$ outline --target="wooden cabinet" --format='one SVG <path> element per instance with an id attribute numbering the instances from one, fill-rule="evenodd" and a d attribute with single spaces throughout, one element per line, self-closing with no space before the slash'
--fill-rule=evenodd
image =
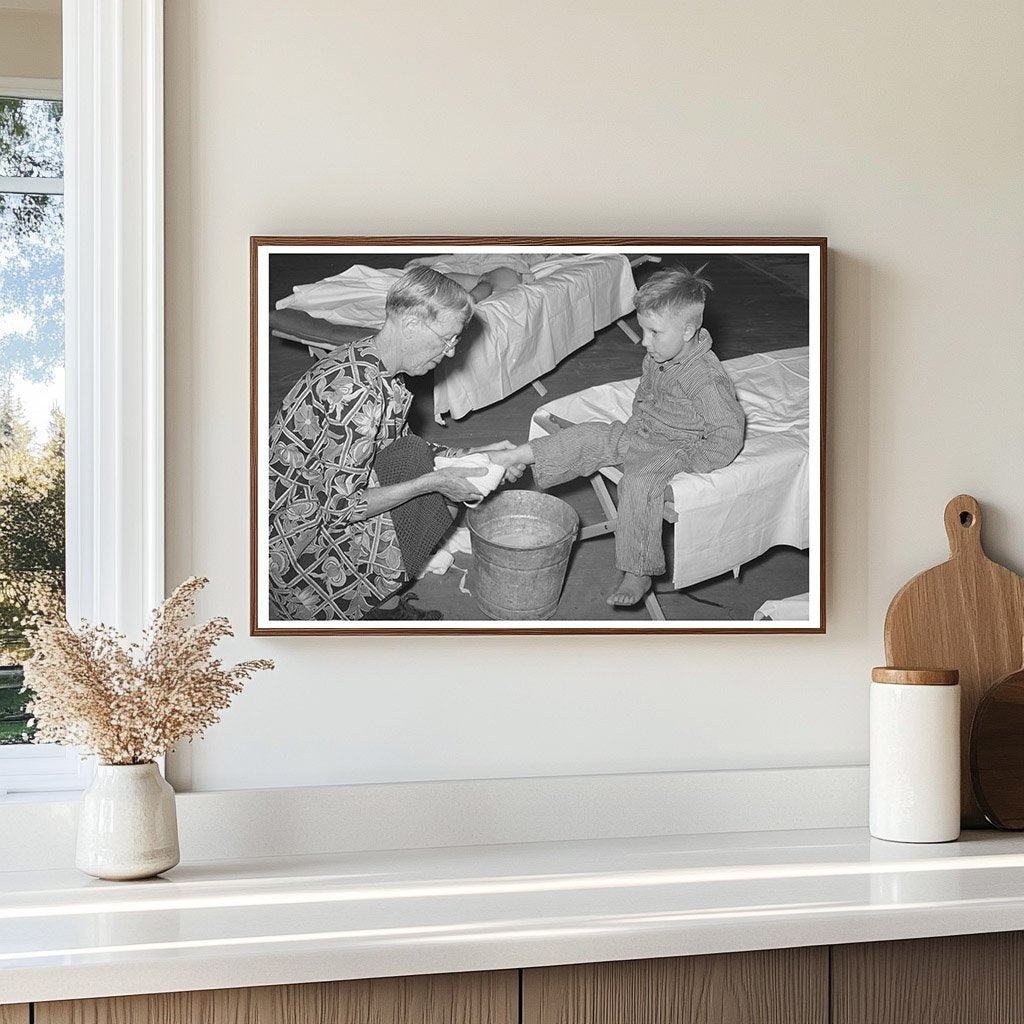
<path id="1" fill-rule="evenodd" d="M 989 934 L 832 946 L 831 980 L 833 1024 L 992 1024 L 1013 1024 L 1024 1021 L 1024 933 L 995 933 Z"/>
<path id="2" fill-rule="evenodd" d="M 487 972 L 178 993 L 35 1004 L 33 1017 L 28 1006 L 0 1006 L 1 1024 L 143 1024 L 697 1024 L 1024 1024 L 1024 932 L 723 954 Z"/>
<path id="3" fill-rule="evenodd" d="M 522 1024 L 828 1024 L 828 948 L 818 947 L 531 969 L 523 972 Z"/>
<path id="4" fill-rule="evenodd" d="M 34 1024 L 518 1024 L 518 971 L 442 975 L 164 994 L 35 1004 Z"/>

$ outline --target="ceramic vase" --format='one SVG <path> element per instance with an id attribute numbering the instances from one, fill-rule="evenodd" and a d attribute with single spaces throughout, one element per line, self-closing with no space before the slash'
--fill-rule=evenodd
<path id="1" fill-rule="evenodd" d="M 151 877 L 169 869 L 180 861 L 174 791 L 164 779 L 154 762 L 137 765 L 97 765 L 93 781 L 81 797 L 75 865 L 82 871 L 98 878 L 113 880 L 127 880 Z"/>

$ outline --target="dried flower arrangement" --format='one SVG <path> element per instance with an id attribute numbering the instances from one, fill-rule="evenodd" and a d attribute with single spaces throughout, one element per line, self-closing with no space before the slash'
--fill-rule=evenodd
<path id="1" fill-rule="evenodd" d="M 33 655 L 25 664 L 25 689 L 35 693 L 27 709 L 37 718 L 36 741 L 87 748 L 105 764 L 122 765 L 148 763 L 184 739 L 194 737 L 219 720 L 219 714 L 254 672 L 275 667 L 271 660 L 250 660 L 226 669 L 212 651 L 220 639 L 234 635 L 226 618 L 218 617 L 203 625 L 187 627 L 186 622 L 194 613 L 196 596 L 209 580 L 194 576 L 180 585 L 154 612 L 141 644 L 126 645 L 126 637 L 110 627 L 83 622 L 77 631 L 62 617 L 37 622 L 32 639 Z"/>

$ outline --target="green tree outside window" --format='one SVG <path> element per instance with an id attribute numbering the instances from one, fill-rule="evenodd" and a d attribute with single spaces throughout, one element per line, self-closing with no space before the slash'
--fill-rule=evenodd
<path id="1" fill-rule="evenodd" d="M 63 361 L 63 284 L 62 105 L 57 101 L 0 97 L 0 744 L 30 741 L 32 732 L 24 707 L 29 695 L 22 693 L 21 661 L 32 652 L 25 619 L 40 608 L 63 608 L 65 581 L 65 548 L 64 419 L 54 395 Z"/>

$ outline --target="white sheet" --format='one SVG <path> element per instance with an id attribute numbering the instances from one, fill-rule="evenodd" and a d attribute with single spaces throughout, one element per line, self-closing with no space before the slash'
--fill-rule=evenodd
<path id="1" fill-rule="evenodd" d="M 766 601 L 754 612 L 753 621 L 769 620 L 776 621 L 799 621 L 806 622 L 810 616 L 809 592 L 796 596 Z"/>
<path id="2" fill-rule="evenodd" d="M 670 483 L 678 519 L 674 525 L 674 586 L 679 589 L 712 578 L 747 562 L 778 544 L 807 549 L 810 541 L 809 468 L 809 349 L 804 347 L 747 356 L 724 362 L 748 419 L 744 448 L 732 465 L 708 474 L 678 474 Z M 637 379 L 596 386 L 544 405 L 540 411 L 549 411 L 571 421 L 629 419 Z M 531 437 L 541 430 L 531 422 Z"/>
<path id="3" fill-rule="evenodd" d="M 277 301 L 276 309 L 294 308 L 331 323 L 351 325 L 376 329 L 383 325 L 386 293 L 393 282 L 402 276 L 403 270 L 399 268 L 387 268 L 379 269 L 356 265 L 339 274 L 314 283 L 295 286 L 293 294 Z"/>
<path id="4" fill-rule="evenodd" d="M 596 333 L 632 310 L 635 286 L 627 256 L 613 252 L 582 255 L 547 254 L 530 265 L 536 280 L 476 303 L 476 315 L 483 326 L 482 333 L 471 336 L 435 370 L 434 413 L 449 413 L 456 418 L 498 401 L 534 381 L 555 367 L 567 355 L 591 341 Z M 292 295 L 278 302 L 277 308 L 296 308 L 333 323 L 377 328 L 383 321 L 385 295 L 390 284 L 403 273 L 400 269 L 379 270 L 358 266 L 323 281 L 297 287 Z M 446 269 L 456 270 L 459 266 L 450 255 L 443 257 Z"/>

